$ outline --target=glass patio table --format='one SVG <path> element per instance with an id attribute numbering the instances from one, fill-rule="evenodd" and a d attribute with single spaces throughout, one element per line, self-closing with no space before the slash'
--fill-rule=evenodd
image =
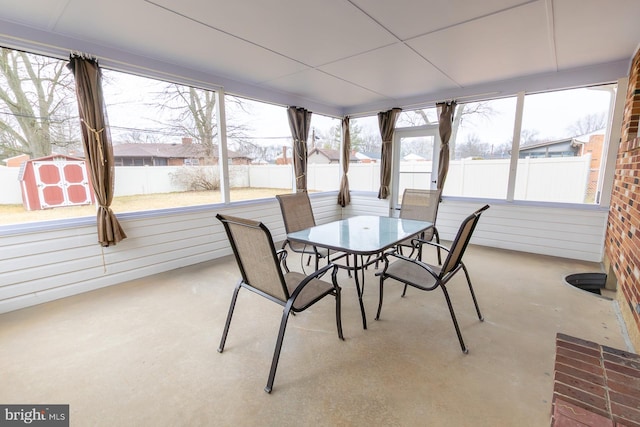
<path id="1" fill-rule="evenodd" d="M 289 240 L 313 246 L 320 247 L 344 253 L 347 257 L 353 254 L 353 266 L 340 264 L 339 267 L 354 271 L 355 283 L 363 321 L 363 328 L 367 329 L 365 311 L 362 299 L 364 288 L 364 268 L 378 261 L 382 252 L 404 240 L 425 231 L 433 226 L 431 222 L 380 216 L 355 216 L 349 218 L 315 226 L 287 234 Z M 364 261 L 364 256 L 369 256 L 368 260 Z M 360 262 L 357 261 L 360 255 Z"/>

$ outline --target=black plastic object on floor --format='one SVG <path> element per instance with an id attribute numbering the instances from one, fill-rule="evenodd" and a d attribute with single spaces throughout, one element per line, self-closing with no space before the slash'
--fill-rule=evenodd
<path id="1" fill-rule="evenodd" d="M 607 275 L 604 273 L 578 273 L 576 274 L 567 275 L 565 279 L 567 283 L 580 289 L 588 291 L 593 293 L 600 294 L 600 290 L 604 288 L 606 283 Z"/>

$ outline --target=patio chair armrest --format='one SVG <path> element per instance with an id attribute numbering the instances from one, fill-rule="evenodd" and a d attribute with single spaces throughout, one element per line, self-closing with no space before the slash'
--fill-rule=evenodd
<path id="1" fill-rule="evenodd" d="M 337 265 L 331 262 L 325 266 L 314 272 L 305 277 L 301 283 L 301 285 L 306 283 L 314 279 L 320 279 L 326 272 L 332 268 L 336 268 L 337 270 Z"/>
<path id="2" fill-rule="evenodd" d="M 442 245 L 442 244 L 431 241 L 428 241 L 423 239 L 415 238 L 417 239 L 412 239 L 412 242 L 415 241 L 419 242 L 421 244 L 425 244 L 440 248 L 441 249 L 447 251 L 445 252 L 450 252 L 450 249 L 447 247 Z"/>
<path id="3" fill-rule="evenodd" d="M 282 262 L 287 258 L 288 254 L 287 250 L 283 249 L 279 249 L 275 251 L 278 258 L 279 262 Z"/>
<path id="4" fill-rule="evenodd" d="M 333 268 L 332 277 L 332 283 L 335 288 L 339 289 L 336 278 L 338 266 L 330 262 L 329 264 L 309 275 L 304 278 L 295 289 L 292 293 L 290 299 L 295 300 L 300 292 L 301 292 L 308 283 L 315 279 L 320 279 L 326 273 Z"/>
<path id="5" fill-rule="evenodd" d="M 432 276 L 436 279 L 439 279 L 439 274 L 434 271 L 429 265 L 419 260 L 402 255 L 396 252 L 390 252 L 384 254 L 385 260 L 385 267 L 381 274 L 385 274 L 385 272 L 389 264 L 386 258 L 387 256 L 391 256 L 407 262 L 409 262 L 417 265 L 428 272 Z"/>

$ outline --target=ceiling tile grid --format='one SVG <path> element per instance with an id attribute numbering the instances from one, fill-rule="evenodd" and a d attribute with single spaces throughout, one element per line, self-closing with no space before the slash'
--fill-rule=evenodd
<path id="1" fill-rule="evenodd" d="M 466 87 L 480 92 L 483 85 L 494 91 L 520 80 L 520 90 L 527 90 L 527 83 L 543 79 L 567 81 L 567 73 L 573 73 L 582 81 L 588 80 L 588 70 L 605 70 L 607 64 L 617 64 L 632 57 L 640 42 L 640 0 L 322 0 L 180 0 L 0 0 L 0 35 L 9 47 L 35 46 L 37 51 L 64 57 L 66 51 L 88 49 L 105 54 L 107 60 L 141 70 L 148 64 L 176 66 L 185 72 L 210 79 L 212 85 L 223 84 L 238 89 L 244 96 L 271 95 L 273 100 L 304 99 L 311 105 L 326 105 L 331 112 L 378 105 L 396 106 L 449 93 L 463 93 Z M 17 34 L 5 33 L 3 28 L 9 28 Z M 610 81 L 624 76 L 612 75 Z"/>

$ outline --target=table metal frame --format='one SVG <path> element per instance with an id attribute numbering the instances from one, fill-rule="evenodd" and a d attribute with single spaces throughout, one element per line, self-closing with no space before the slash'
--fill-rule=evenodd
<path id="1" fill-rule="evenodd" d="M 339 267 L 354 272 L 355 284 L 363 321 L 363 328 L 367 329 L 365 310 L 362 298 L 364 291 L 364 277 L 365 269 L 378 261 L 381 253 L 387 249 L 410 237 L 415 236 L 433 226 L 431 222 L 381 216 L 365 216 L 352 217 L 319 225 L 287 234 L 289 240 L 313 246 L 320 247 L 344 253 L 347 257 L 353 254 L 353 265 L 348 265 L 339 264 Z M 364 256 L 368 257 L 365 262 Z"/>

